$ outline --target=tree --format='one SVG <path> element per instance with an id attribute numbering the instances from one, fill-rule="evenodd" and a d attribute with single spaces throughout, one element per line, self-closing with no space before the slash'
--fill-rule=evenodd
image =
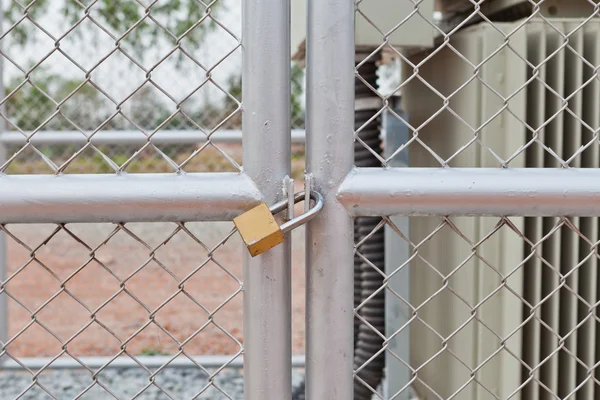
<path id="1" fill-rule="evenodd" d="M 135 53 L 135 58 L 142 61 L 149 50 L 159 44 L 166 45 L 169 50 L 176 45 L 191 53 L 198 49 L 207 33 L 217 25 L 212 18 L 216 12 L 224 9 L 222 2 L 206 3 L 196 0 L 161 0 L 146 3 L 142 0 L 29 0 L 21 1 L 13 0 L 5 4 L 4 12 L 10 31 L 4 44 L 24 48 L 34 44 L 39 35 L 46 36 L 27 20 L 38 21 L 47 13 L 53 16 L 52 20 L 60 26 L 60 32 L 71 32 L 64 37 L 60 37 L 60 44 L 73 43 L 89 48 L 94 33 L 100 29 L 86 30 L 78 26 L 85 17 L 106 29 L 118 40 L 124 50 Z M 12 77 L 8 85 L 7 94 L 18 88 L 8 101 L 6 112 L 13 124 L 23 130 L 37 129 L 57 108 L 57 102 L 69 98 L 60 108 L 62 113 L 77 121 L 81 129 L 96 129 L 114 110 L 114 106 L 90 84 L 80 87 L 81 82 L 67 77 L 48 73 L 43 65 L 35 66 L 40 60 L 36 57 L 20 68 L 19 77 Z M 163 104 L 143 87 L 125 104 L 124 109 L 131 108 L 133 120 L 140 123 L 144 129 L 152 129 L 171 115 L 166 110 L 167 104 Z M 59 116 L 44 125 L 42 129 L 75 129 L 66 119 Z M 113 129 L 133 128 L 123 117 L 117 117 L 106 126 Z M 185 124 L 184 116 L 176 116 L 168 125 L 174 128 L 177 123 Z M 180 61 L 184 54 L 178 51 L 176 55 Z M 72 102 L 80 103 L 78 107 L 71 107 Z M 18 47 L 15 52 L 22 51 Z"/>
<path id="2" fill-rule="evenodd" d="M 63 23 L 74 27 L 89 14 L 102 26 L 109 29 L 117 38 L 127 32 L 125 36 L 128 42 L 133 43 L 139 54 L 143 54 L 143 50 L 156 44 L 159 37 L 168 38 L 165 29 L 180 39 L 185 33 L 185 40 L 188 45 L 198 46 L 208 30 L 214 28 L 215 24 L 212 18 L 206 18 L 205 22 L 199 23 L 206 15 L 214 12 L 218 8 L 223 7 L 218 3 L 209 3 L 210 7 L 204 6 L 202 2 L 195 0 L 174 0 L 149 2 L 150 6 L 144 6 L 142 1 L 128 0 L 98 0 L 94 1 L 78 0 L 27 0 L 23 1 L 10 1 L 4 11 L 5 17 L 10 26 L 20 20 L 25 14 L 31 19 L 35 20 L 49 11 L 49 7 L 60 3 L 59 12 L 53 12 L 54 15 L 63 15 Z M 26 44 L 30 38 L 29 31 L 34 28 L 31 24 L 19 23 L 13 29 L 13 40 L 15 44 L 22 45 Z"/>
<path id="3" fill-rule="evenodd" d="M 43 129 L 60 130 L 75 130 L 74 123 L 82 130 L 96 129 L 109 115 L 104 102 L 99 92 L 89 85 L 80 86 L 80 82 L 55 74 L 51 74 L 41 67 L 38 67 L 37 76 L 33 84 L 18 77 L 12 78 L 5 90 L 5 97 L 14 92 L 6 101 L 7 128 L 12 131 L 16 127 L 26 131 L 34 130 L 43 125 Z M 52 117 L 58 107 L 61 113 Z"/>
<path id="4" fill-rule="evenodd" d="M 16 92 L 9 98 L 5 104 L 5 116 L 8 116 L 7 125 L 7 129 L 12 130 L 16 127 L 25 130 L 31 130 L 35 129 L 43 123 L 51 114 L 51 110 L 55 109 L 55 103 L 46 95 L 50 90 L 51 80 L 50 76 L 45 78 L 35 87 L 28 83 L 23 84 L 22 79 L 18 78 L 13 78 L 6 88 L 6 96 L 16 90 Z"/>
<path id="5" fill-rule="evenodd" d="M 305 119 L 302 98 L 304 94 L 304 71 L 298 63 L 292 62 L 291 73 L 291 112 L 292 128 L 303 128 Z"/>
<path id="6" fill-rule="evenodd" d="M 298 63 L 294 62 L 291 65 L 291 119 L 293 128 L 304 128 L 304 110 L 302 98 L 304 94 L 304 70 Z M 230 95 L 239 101 L 242 99 L 242 80 L 241 75 L 233 75 L 229 78 L 227 88 Z M 224 101 L 223 110 L 224 117 L 229 115 L 237 109 L 238 105 L 231 97 L 227 96 Z M 231 117 L 227 124 L 227 128 L 232 129 L 241 127 L 241 113 L 238 113 Z"/>

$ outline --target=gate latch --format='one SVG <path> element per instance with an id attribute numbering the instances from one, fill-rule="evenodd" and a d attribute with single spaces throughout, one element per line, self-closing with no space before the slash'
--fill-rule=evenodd
<path id="1" fill-rule="evenodd" d="M 310 191 L 310 199 L 315 202 L 313 207 L 299 216 L 290 220 L 279 226 L 275 220 L 274 215 L 289 208 L 287 199 L 277 203 L 269 207 L 264 203 L 257 206 L 233 219 L 233 221 L 252 257 L 263 253 L 281 243 L 284 242 L 284 234 L 307 222 L 316 216 L 323 206 L 323 199 L 321 194 L 315 191 Z M 298 203 L 305 200 L 305 192 L 299 192 L 294 195 L 294 204 Z"/>

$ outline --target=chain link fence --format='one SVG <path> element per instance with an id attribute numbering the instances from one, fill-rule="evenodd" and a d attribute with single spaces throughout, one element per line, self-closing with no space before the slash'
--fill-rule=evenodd
<path id="1" fill-rule="evenodd" d="M 430 216 L 396 216 L 374 211 L 362 204 L 354 224 L 354 325 L 353 382 L 355 399 L 504 399 L 597 398 L 600 391 L 596 367 L 600 359 L 598 245 L 600 230 L 596 216 L 468 216 L 445 215 L 442 209 Z M 241 144 L 218 142 L 219 134 L 241 130 L 241 5 L 233 1 L 128 1 L 117 6 L 109 0 L 62 2 L 35 0 L 27 2 L 14 1 L 4 8 L 7 20 L 1 38 L 5 92 L 0 113 L 6 133 L 21 135 L 5 147 L 0 172 L 9 175 L 32 174 L 175 172 L 243 172 Z M 364 173 L 394 174 L 398 166 L 448 169 L 452 167 L 497 170 L 528 168 L 600 168 L 600 49 L 600 4 L 594 1 L 440 1 L 435 4 L 422 0 L 408 0 L 411 12 L 391 23 L 362 0 L 354 3 L 356 24 L 379 38 L 375 46 L 358 45 L 355 52 L 354 165 Z M 109 224 L 60 223 L 47 225 L 2 224 L 0 228 L 8 246 L 8 269 L 2 287 L 10 318 L 2 356 L 26 370 L 15 398 L 60 398 L 61 394 L 47 383 L 54 364 L 69 358 L 87 372 L 85 386 L 71 397 L 82 398 L 96 390 L 111 398 L 178 398 L 168 375 L 169 368 L 184 359 L 202 379 L 196 379 L 190 398 L 241 398 L 222 379 L 227 368 L 243 354 L 240 243 L 231 223 L 171 221 L 145 223 L 113 221 Z M 343 363 L 352 344 L 343 325 L 347 304 L 327 291 L 347 287 L 345 275 L 327 260 L 344 251 L 345 229 L 349 196 L 366 188 L 355 182 L 346 192 L 325 193 L 328 220 L 313 224 L 308 305 L 314 356 Z M 313 151 L 342 163 L 348 154 L 327 147 L 342 142 L 350 95 L 328 79 L 316 80 L 321 91 L 313 94 Z M 140 384 L 126 394 L 106 373 L 119 357 L 130 359 L 144 374 Z M 304 71 L 292 65 L 292 126 L 303 129 Z M 322 190 L 354 179 L 334 175 L 347 169 L 312 162 L 312 178 Z M 434 32 L 432 46 L 405 48 L 396 45 L 397 33 L 409 27 L 416 35 Z M 380 137 L 383 118 L 392 118 L 409 132 L 401 144 Z M 313 362 L 313 393 L 323 393 L 343 381 L 326 382 L 323 365 Z M 304 167 L 304 146 L 295 146 L 292 153 L 292 176 L 301 178 Z M 284 347 L 263 347 L 264 360 L 281 362 Z M 226 354 L 216 367 L 204 367 L 197 355 Z M 72 143 L 41 140 L 47 134 L 66 133 L 80 138 Z M 149 368 L 140 359 L 153 354 L 168 357 L 158 368 Z M 279 295 L 286 293 L 257 273 L 255 283 Z M 100 368 L 89 368 L 84 356 L 105 355 L 107 361 Z M 45 355 L 47 363 L 31 370 L 21 360 Z M 342 29 L 325 32 L 343 46 L 350 42 Z M 174 144 L 164 137 L 188 134 L 201 138 Z M 120 133 L 136 138 L 110 143 L 100 137 Z M 295 330 L 293 351 L 303 351 L 303 331 Z M 536 198 L 537 191 L 516 189 L 507 195 Z M 302 268 L 295 268 L 292 280 L 303 290 Z M 316 78 L 339 77 L 321 65 Z M 338 327 L 333 346 L 330 331 L 314 333 L 316 328 Z M 293 320 L 304 313 L 304 306 L 293 302 Z M 331 41 L 315 41 L 315 48 L 332 50 Z M 274 317 L 272 332 L 289 329 Z M 325 25 L 312 22 L 315 37 Z M 294 258 L 304 251 L 303 245 L 292 248 Z M 274 198 L 267 181 L 259 184 Z M 259 322 L 253 332 L 268 333 Z M 372 200 L 382 193 L 361 193 Z M 337 245 L 323 251 L 321 242 Z M 266 385 L 255 385 L 254 396 Z M 332 268 L 320 271 L 318 262 Z M 281 312 L 281 308 L 256 308 Z"/>
<path id="2" fill-rule="evenodd" d="M 241 164 L 241 144 L 225 146 L 210 139 L 219 130 L 235 130 L 241 135 L 241 6 L 235 1 L 169 3 L 165 2 L 149 3 L 131 1 L 119 8 L 106 2 L 64 4 L 50 0 L 38 0 L 30 3 L 10 2 L 6 12 L 8 19 L 2 38 L 4 64 L 3 75 L 5 90 L 2 118 L 6 130 L 22 133 L 24 144 L 6 146 L 7 160 L 1 167 L 4 172 L 16 174 L 51 173 L 169 172 L 176 171 L 201 172 L 238 171 Z M 293 65 L 293 128 L 303 128 L 303 70 Z M 159 132 L 166 135 L 172 132 L 199 132 L 205 140 L 189 144 L 154 143 L 151 138 Z M 105 131 L 124 132 L 148 143 L 94 145 L 94 136 Z M 47 132 L 70 132 L 79 138 L 85 137 L 88 143 L 80 145 L 57 143 L 32 144 L 36 135 L 38 139 Z"/>
<path id="3" fill-rule="evenodd" d="M 74 366 L 88 371 L 88 385 L 79 396 L 91 389 L 115 397 L 122 388 L 109 387 L 102 375 L 117 357 L 132 359 L 146 379 L 134 395 L 145 397 L 157 392 L 168 398 L 174 396 L 164 384 L 165 370 L 182 360 L 190 361 L 207 378 L 194 384 L 198 395 L 213 395 L 217 390 L 223 398 L 231 397 L 213 380 L 216 375 L 242 353 L 241 298 L 241 257 L 238 240 L 229 223 L 181 223 L 139 224 L 5 225 L 1 228 L 8 240 L 9 270 L 2 291 L 7 296 L 10 319 L 8 339 L 3 348 L 5 357 L 20 365 L 22 357 L 46 357 L 46 364 L 38 371 L 30 371 L 33 378 L 18 390 L 24 394 L 59 398 L 66 394 L 50 390 L 43 385 L 45 375 L 51 375 L 52 363 L 68 358 L 75 361 Z M 194 357 L 202 354 L 228 354 L 221 368 L 209 371 Z M 148 369 L 137 357 L 163 354 L 169 359 L 158 368 Z M 106 364 L 99 368 L 90 369 L 81 358 L 90 355 L 107 357 Z"/>
<path id="4" fill-rule="evenodd" d="M 357 217 L 355 224 L 355 322 L 354 399 L 594 399 L 600 394 L 597 366 L 600 355 L 598 300 L 598 217 L 401 217 L 392 216 L 380 218 Z M 370 13 L 368 0 L 357 1 L 356 20 L 381 36 L 377 46 L 358 49 L 355 70 L 358 99 L 371 101 L 356 114 L 355 133 L 356 167 L 409 167 L 522 168 L 600 168 L 598 133 L 600 129 L 600 52 L 598 46 L 600 30 L 600 5 L 595 1 L 556 2 L 552 1 L 494 2 L 490 1 L 436 2 L 436 18 L 427 11 L 426 2 L 412 1 L 414 10 L 391 25 L 382 23 L 381 15 Z M 394 45 L 394 34 L 408 24 L 435 32 L 436 40 L 432 49 L 401 49 Z M 378 135 L 385 116 L 409 131 L 398 147 L 384 147 Z M 388 74 L 400 66 L 402 76 Z"/>
<path id="5" fill-rule="evenodd" d="M 113 223 L 107 224 L 1 224 L 0 252 L 8 255 L 1 291 L 7 302 L 8 318 L 0 323 L 7 332 L 2 345 L 3 366 L 21 367 L 21 373 L 5 381 L 6 370 L 0 376 L 0 392 L 2 398 L 177 398 L 238 399 L 241 395 L 240 375 L 232 376 L 228 366 L 239 364 L 242 351 L 242 246 L 231 222 Z M 5 145 L 0 154 L 0 174 L 51 174 L 240 171 L 242 159 L 241 143 L 218 143 L 211 139 L 216 132 L 241 129 L 241 3 L 236 1 L 123 1 L 64 2 L 47 0 L 4 3 L 5 18 L 0 39 L 4 91 L 0 115 L 4 132 L 19 139 Z M 77 383 L 73 376 L 57 378 L 57 366 L 64 362 L 83 372 Z M 171 131 L 184 138 L 187 133 L 201 138 L 196 143 L 170 144 L 168 135 Z M 122 132 L 134 140 L 96 143 L 95 139 L 107 132 L 117 137 Z M 112 367 L 125 359 L 129 373 L 117 380 Z M 69 134 L 76 140 L 46 141 L 43 135 Z M 102 366 L 90 367 L 90 356 L 103 358 Z M 158 365 L 148 366 L 148 356 L 163 360 Z M 202 356 L 221 355 L 205 366 Z M 32 356 L 43 361 L 32 368 Z M 159 135 L 167 136 L 167 140 L 153 141 Z M 174 373 L 183 362 L 183 373 Z"/>

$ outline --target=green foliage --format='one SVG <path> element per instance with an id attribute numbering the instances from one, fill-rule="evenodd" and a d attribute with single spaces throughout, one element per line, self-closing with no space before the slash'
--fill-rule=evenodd
<path id="1" fill-rule="evenodd" d="M 242 79 L 241 75 L 233 75 L 229 77 L 227 84 L 227 91 L 232 96 L 226 96 L 224 103 L 223 112 L 226 113 L 226 116 L 234 112 L 238 107 L 238 103 L 231 98 L 232 97 L 239 102 L 243 101 L 242 100 Z M 241 113 L 238 113 L 232 117 L 226 127 L 232 129 L 241 128 Z"/>
<path id="2" fill-rule="evenodd" d="M 140 57 L 144 50 L 155 45 L 159 38 L 165 39 L 175 42 L 171 34 L 184 41 L 188 46 L 197 47 L 207 32 L 217 26 L 211 18 L 204 18 L 207 14 L 223 7 L 219 2 L 212 4 L 208 9 L 203 3 L 196 0 L 160 0 L 148 7 L 141 4 L 134 0 L 99 0 L 91 6 L 89 13 L 101 26 L 107 29 L 116 37 L 130 44 Z M 21 1 L 11 0 L 4 9 L 5 18 L 10 25 L 20 21 L 12 30 L 11 39 L 13 43 L 22 46 L 31 40 L 31 30 L 35 28 L 31 24 L 21 20 L 26 13 L 30 19 L 36 20 L 44 14 L 49 13 L 63 16 L 62 24 L 66 30 L 75 25 L 86 16 L 86 9 L 93 1 L 77 0 L 29 0 Z M 52 9 L 60 4 L 61 9 L 57 10 Z M 75 30 L 75 35 L 80 34 L 80 30 Z M 151 18 L 159 22 L 154 22 Z"/>
<path id="3" fill-rule="evenodd" d="M 169 353 L 163 351 L 158 349 L 152 348 L 144 348 L 140 353 L 139 355 L 146 356 L 156 356 L 169 355 Z"/>
<path id="4" fill-rule="evenodd" d="M 88 83 L 84 84 L 76 79 L 68 79 L 61 75 L 51 73 L 38 66 L 35 76 L 24 83 L 23 78 L 17 77 L 12 79 L 7 86 L 5 96 L 15 91 L 6 101 L 6 113 L 11 122 L 7 129 L 34 130 L 40 128 L 48 130 L 73 130 L 77 128 L 84 130 L 95 130 L 109 119 L 114 111 L 114 104 L 110 102 L 94 87 Z M 184 104 L 183 112 L 172 115 L 176 108 L 164 102 L 156 95 L 151 86 L 145 86 L 135 93 L 127 103 L 123 111 L 129 119 L 143 129 L 151 131 L 168 120 L 162 129 L 195 129 L 195 124 L 207 130 L 213 129 L 216 124 L 232 114 L 239 106 L 237 101 L 241 101 L 242 93 L 241 76 L 236 74 L 231 76 L 226 87 L 231 96 L 225 96 L 221 102 L 202 104 Z M 304 111 L 302 101 L 304 71 L 295 64 L 292 67 L 291 113 L 294 127 L 303 127 Z M 121 117 L 115 117 L 102 129 L 135 129 L 128 121 Z M 236 129 L 241 128 L 241 113 L 239 112 L 229 118 L 225 128 Z M 48 120 L 59 107 L 61 113 Z"/>
<path id="5" fill-rule="evenodd" d="M 296 63 L 292 63 L 291 72 L 291 115 L 292 123 L 294 128 L 304 128 L 304 108 L 302 102 L 302 98 L 304 91 L 303 83 L 304 79 L 304 70 Z"/>
<path id="6" fill-rule="evenodd" d="M 64 130 L 74 130 L 73 122 L 81 129 L 94 129 L 104 120 L 108 117 L 108 111 L 102 112 L 102 108 L 106 109 L 105 102 L 101 95 L 95 88 L 88 84 L 82 86 L 82 82 L 74 79 L 68 79 L 56 74 L 49 73 L 41 67 L 37 67 L 35 77 L 27 81 L 20 77 L 13 78 L 8 84 L 5 90 L 5 97 L 12 93 L 6 103 L 6 114 L 11 122 L 7 129 L 15 129 L 15 126 L 23 130 L 34 130 L 43 125 L 43 129 Z M 67 118 L 58 115 L 49 120 L 58 107 Z"/>
<path id="7" fill-rule="evenodd" d="M 51 79 L 42 80 L 36 88 L 27 82 L 23 85 L 10 97 L 6 103 L 6 115 L 10 116 L 11 123 L 20 128 L 27 130 L 34 129 L 42 123 L 49 114 L 49 111 L 55 109 L 55 104 L 46 94 L 49 90 L 51 83 Z M 14 78 L 8 85 L 6 89 L 6 96 L 22 84 L 22 80 Z M 9 124 L 8 129 L 14 128 Z M 30 110 L 34 110 L 39 112 L 30 112 Z M 45 110 L 42 112 L 38 111 Z"/>
<path id="8" fill-rule="evenodd" d="M 304 92 L 304 70 L 296 63 L 292 63 L 290 75 L 291 81 L 291 119 L 293 128 L 304 128 L 304 109 L 302 99 Z M 231 96 L 240 101 L 242 100 L 242 82 L 241 75 L 232 75 L 228 81 L 227 89 Z M 228 115 L 234 111 L 238 106 L 236 102 L 228 96 L 225 100 L 224 111 Z M 228 127 L 241 127 L 241 114 L 237 114 L 231 121 Z"/>

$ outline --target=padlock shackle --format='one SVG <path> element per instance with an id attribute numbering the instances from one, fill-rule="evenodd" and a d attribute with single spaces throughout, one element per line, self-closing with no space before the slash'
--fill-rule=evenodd
<path id="1" fill-rule="evenodd" d="M 310 191 L 310 199 L 315 201 L 314 206 L 304 213 L 299 216 L 288 221 L 281 225 L 280 228 L 283 233 L 286 233 L 307 222 L 316 216 L 323 206 L 323 198 L 321 194 L 315 191 Z M 284 200 L 273 205 L 269 209 L 272 214 L 276 214 L 287 209 L 288 207 L 288 201 Z M 304 200 L 305 200 L 305 191 L 294 194 L 294 205 Z"/>

